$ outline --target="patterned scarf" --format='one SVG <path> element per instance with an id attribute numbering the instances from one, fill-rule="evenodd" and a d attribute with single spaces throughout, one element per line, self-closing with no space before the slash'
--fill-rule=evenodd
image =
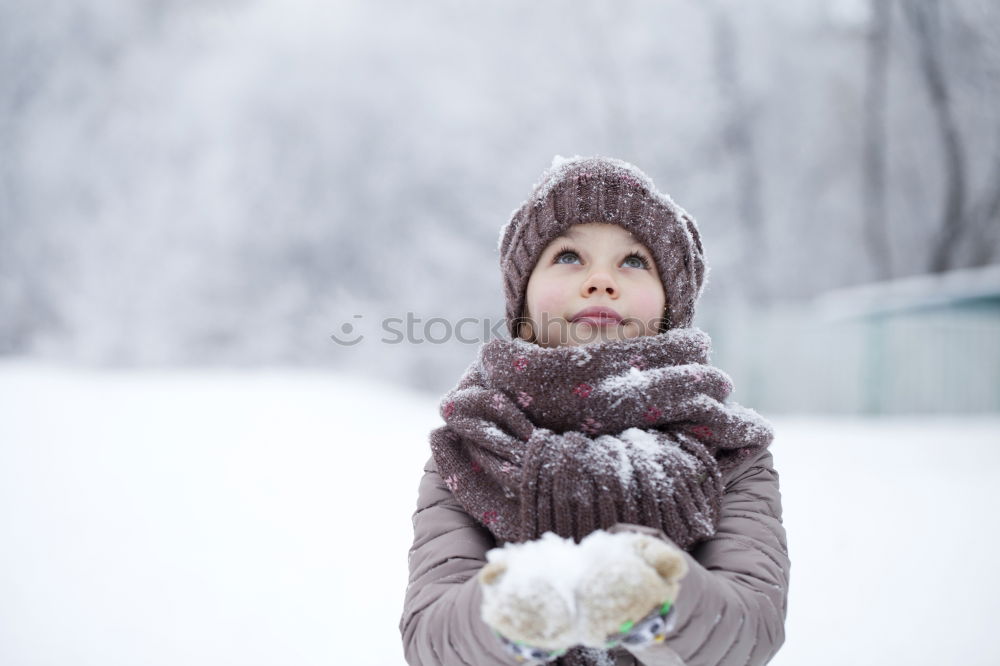
<path id="1" fill-rule="evenodd" d="M 711 338 L 698 328 L 677 328 L 655 335 L 569 347 L 543 348 L 527 341 L 494 339 L 484 344 L 456 387 L 440 403 L 445 425 L 431 432 L 430 445 L 441 476 L 458 501 L 495 536 L 499 544 L 537 539 L 547 530 L 578 542 L 589 533 L 623 521 L 659 528 L 685 551 L 716 532 L 725 473 L 771 442 L 773 434 L 770 424 L 754 411 L 726 401 L 733 388 L 730 377 L 709 363 Z"/>

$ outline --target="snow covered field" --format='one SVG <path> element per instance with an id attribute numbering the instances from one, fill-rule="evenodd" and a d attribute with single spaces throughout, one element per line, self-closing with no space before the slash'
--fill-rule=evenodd
<path id="1" fill-rule="evenodd" d="M 307 665 L 402 666 L 398 629 L 416 489 L 428 451 L 426 433 L 439 422 L 435 397 L 334 375 L 296 371 L 88 371 L 10 361 L 0 363 L 0 664 L 7 666 Z M 772 447 L 781 479 L 792 564 L 787 642 L 773 665 L 1000 664 L 995 624 L 1000 615 L 1000 575 L 996 566 L 1000 417 L 942 419 L 774 419 L 779 436 Z"/>

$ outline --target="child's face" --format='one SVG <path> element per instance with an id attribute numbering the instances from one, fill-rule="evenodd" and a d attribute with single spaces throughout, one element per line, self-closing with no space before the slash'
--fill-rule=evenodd
<path id="1" fill-rule="evenodd" d="M 663 287 L 651 253 L 620 226 L 606 223 L 575 224 L 545 247 L 528 281 L 524 316 L 530 321 L 521 327 L 521 336 L 544 347 L 575 346 L 608 340 L 630 338 L 657 333 L 666 302 Z M 601 306 L 614 310 L 620 318 L 574 318 L 584 309 Z"/>

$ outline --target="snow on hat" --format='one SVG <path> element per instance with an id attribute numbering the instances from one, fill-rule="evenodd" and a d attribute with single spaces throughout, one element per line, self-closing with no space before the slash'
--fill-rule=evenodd
<path id="1" fill-rule="evenodd" d="M 708 271 L 696 221 L 667 195 L 658 191 L 650 178 L 635 166 L 618 159 L 598 156 L 564 158 L 556 154 L 551 164 L 534 186 L 531 195 L 516 209 L 501 230 L 498 245 L 506 304 L 506 320 L 509 333 L 514 339 L 518 336 L 529 278 L 543 250 L 556 237 L 575 224 L 598 222 L 617 224 L 627 230 L 652 253 L 665 291 L 666 303 L 662 330 L 691 327 L 696 303 L 703 290 Z"/>

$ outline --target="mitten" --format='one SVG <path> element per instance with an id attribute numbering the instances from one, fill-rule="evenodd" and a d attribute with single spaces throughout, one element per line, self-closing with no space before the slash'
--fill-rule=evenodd
<path id="1" fill-rule="evenodd" d="M 540 539 L 490 550 L 487 554 L 488 563 L 481 569 L 478 578 L 483 594 L 481 617 L 519 662 L 529 660 L 543 662 L 556 658 L 577 643 L 576 614 L 573 585 L 584 568 L 575 544 L 569 539 L 562 539 L 552 532 L 546 532 Z"/>
<path id="2" fill-rule="evenodd" d="M 634 647 L 662 640 L 669 628 L 670 611 L 679 589 L 678 581 L 688 569 L 679 550 L 654 537 L 630 533 L 613 535 L 599 530 L 585 537 L 579 545 L 547 531 L 541 539 L 491 550 L 487 555 L 489 562 L 478 575 L 483 591 L 482 617 L 517 660 L 542 662 L 554 659 L 576 645 L 606 648 L 621 644 Z"/>
<path id="3" fill-rule="evenodd" d="M 673 625 L 673 604 L 680 590 L 680 579 L 686 575 L 688 567 L 681 551 L 657 537 L 632 533 L 611 534 L 599 530 L 586 537 L 580 545 L 588 565 L 578 582 L 575 594 L 578 615 L 577 624 L 581 644 L 590 647 L 608 648 L 620 644 L 635 648 L 662 641 Z"/>

